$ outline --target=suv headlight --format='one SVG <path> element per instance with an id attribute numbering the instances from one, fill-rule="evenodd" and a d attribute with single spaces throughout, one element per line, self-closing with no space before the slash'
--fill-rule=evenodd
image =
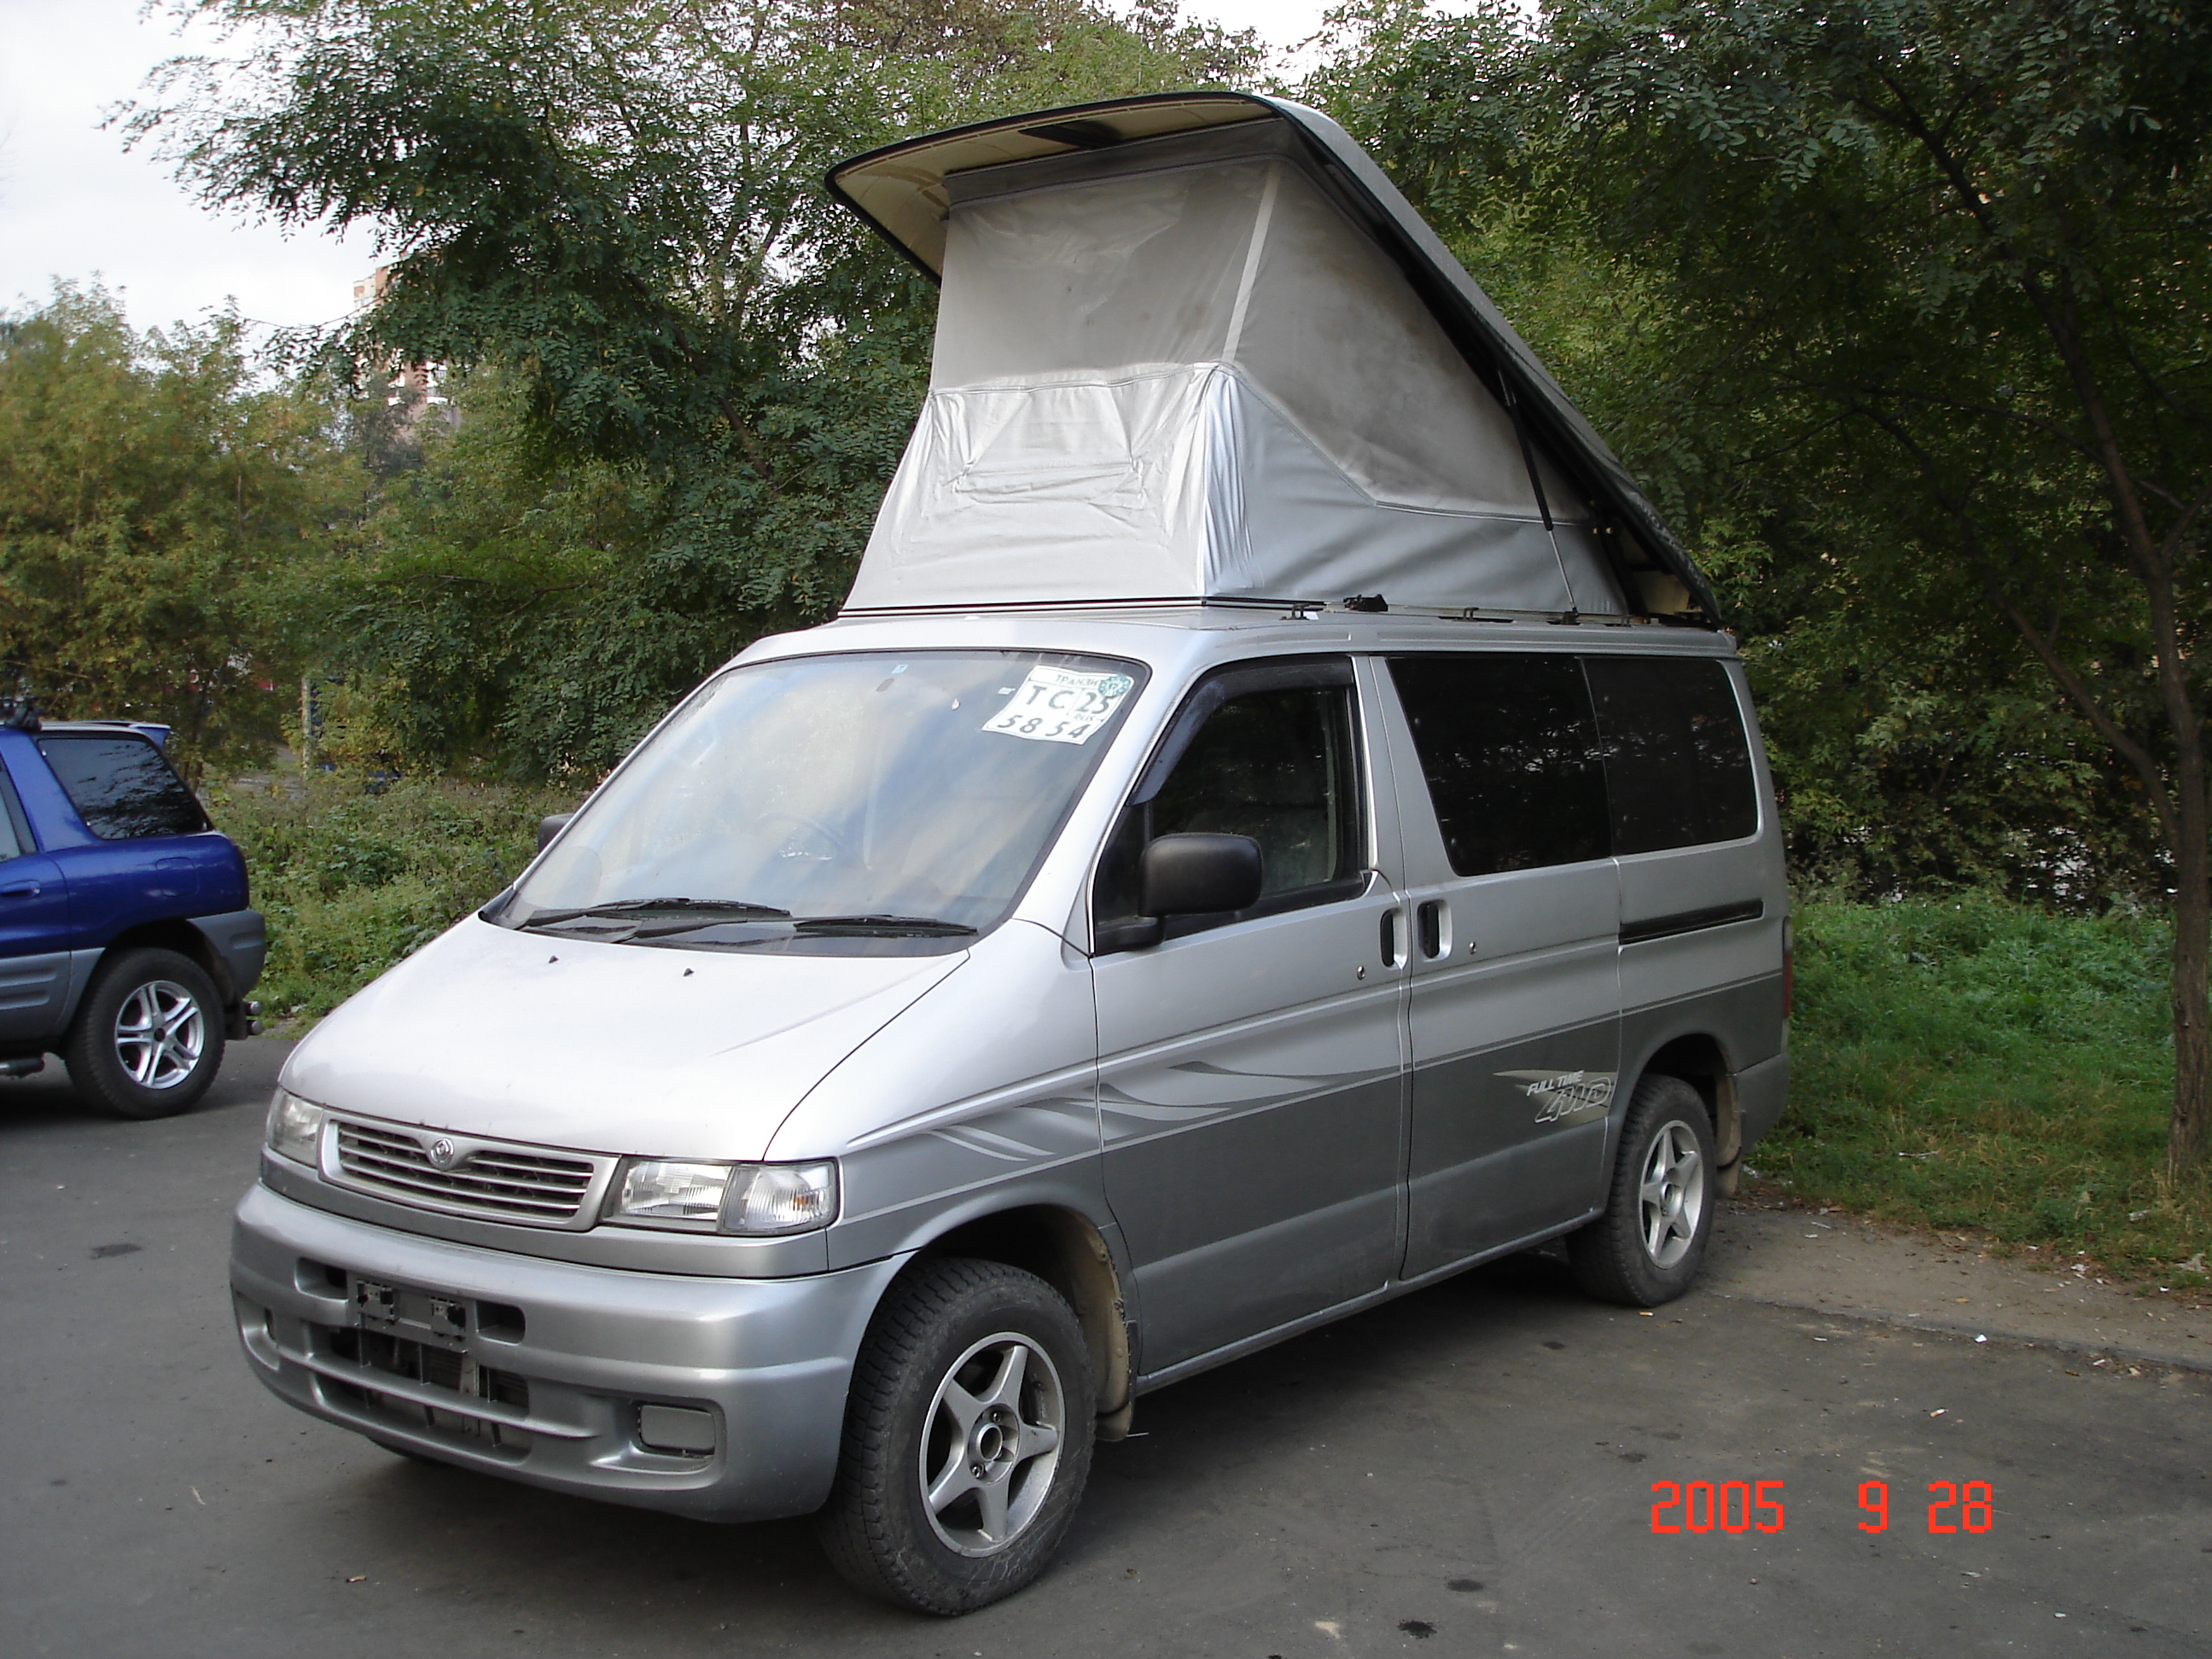
<path id="1" fill-rule="evenodd" d="M 610 1224 L 762 1237 L 802 1233 L 826 1227 L 836 1218 L 838 1204 L 837 1166 L 831 1160 L 804 1164 L 733 1164 L 628 1158 L 619 1166 L 601 1214 Z"/>
<path id="2" fill-rule="evenodd" d="M 279 1088 L 272 1097 L 266 1119 L 265 1139 L 268 1149 L 313 1168 L 319 1166 L 320 1137 L 325 1117 L 325 1109 Z"/>

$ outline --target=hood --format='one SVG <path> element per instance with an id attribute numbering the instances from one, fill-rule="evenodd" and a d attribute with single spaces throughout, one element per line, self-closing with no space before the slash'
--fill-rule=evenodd
<path id="1" fill-rule="evenodd" d="M 283 1069 L 283 1086 L 324 1107 L 417 1126 L 596 1152 L 740 1160 L 759 1158 L 786 1115 L 839 1061 L 966 960 L 964 954 L 929 957 L 761 956 L 574 941 L 508 930 L 471 917 L 349 1000 L 297 1047 Z"/>

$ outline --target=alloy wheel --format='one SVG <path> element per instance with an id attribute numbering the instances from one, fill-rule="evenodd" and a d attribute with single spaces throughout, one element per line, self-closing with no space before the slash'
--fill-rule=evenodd
<path id="1" fill-rule="evenodd" d="M 125 1073 L 142 1087 L 156 1090 L 175 1087 L 191 1077 L 199 1063 L 206 1044 L 206 1018 L 199 1002 L 185 987 L 168 980 L 154 980 L 136 987 L 124 1000 L 117 1015 L 114 1033 L 115 1054 Z"/>
<path id="2" fill-rule="evenodd" d="M 1669 1268 L 1682 1259 L 1696 1239 L 1706 1201 L 1705 1170 L 1695 1137 L 1687 1125 L 1672 1121 L 1657 1130 L 1646 1158 L 1639 1187 L 1641 1231 L 1645 1253 L 1658 1267 Z"/>
<path id="3" fill-rule="evenodd" d="M 926 1419 L 918 1470 L 925 1510 L 939 1539 L 962 1555 L 983 1558 L 1003 1551 L 1035 1520 L 1052 1487 L 1066 1425 L 1066 1399 L 1057 1370 L 1043 1348 L 1024 1334 L 1001 1331 L 971 1346 L 950 1368 L 939 1385 Z"/>

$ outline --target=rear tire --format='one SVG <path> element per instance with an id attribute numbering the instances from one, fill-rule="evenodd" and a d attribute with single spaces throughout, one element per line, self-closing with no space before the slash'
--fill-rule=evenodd
<path id="1" fill-rule="evenodd" d="M 1649 1073 L 1636 1085 L 1624 1125 L 1605 1213 L 1566 1239 L 1571 1263 L 1580 1287 L 1593 1297 L 1634 1308 L 1653 1308 L 1683 1295 L 1695 1279 L 1710 1240 L 1717 1200 L 1713 1130 L 1704 1100 L 1689 1084 L 1674 1077 Z"/>
<path id="2" fill-rule="evenodd" d="M 224 1012 L 212 981 L 198 963 L 174 951 L 144 947 L 124 951 L 102 965 L 88 992 L 62 1049 L 76 1091 L 116 1116 L 138 1121 L 162 1117 L 186 1110 L 204 1096 L 220 1068 L 225 1045 Z"/>
<path id="3" fill-rule="evenodd" d="M 971 1612 L 1022 1589 L 1043 1572 L 1071 1522 L 1088 1475 L 1093 1444 L 1095 1389 L 1085 1339 L 1068 1304 L 1042 1279 L 1001 1263 L 947 1257 L 919 1263 L 893 1285 L 874 1317 L 854 1370 L 836 1484 L 817 1525 L 829 1559 L 855 1588 L 895 1606 L 945 1616 Z"/>

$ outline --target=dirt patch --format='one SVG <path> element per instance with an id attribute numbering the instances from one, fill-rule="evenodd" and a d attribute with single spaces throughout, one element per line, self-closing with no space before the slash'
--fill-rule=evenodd
<path id="1" fill-rule="evenodd" d="M 1963 1235 L 1917 1233 L 1888 1228 L 1837 1212 L 1776 1206 L 1769 1198 L 1725 1205 L 1701 1281 L 1721 1295 L 1975 1338 L 2062 1348 L 2097 1357 L 2212 1372 L 2212 1313 L 2197 1297 L 2155 1291 L 2143 1295 L 2100 1282 L 2087 1261 L 2038 1265 Z"/>

